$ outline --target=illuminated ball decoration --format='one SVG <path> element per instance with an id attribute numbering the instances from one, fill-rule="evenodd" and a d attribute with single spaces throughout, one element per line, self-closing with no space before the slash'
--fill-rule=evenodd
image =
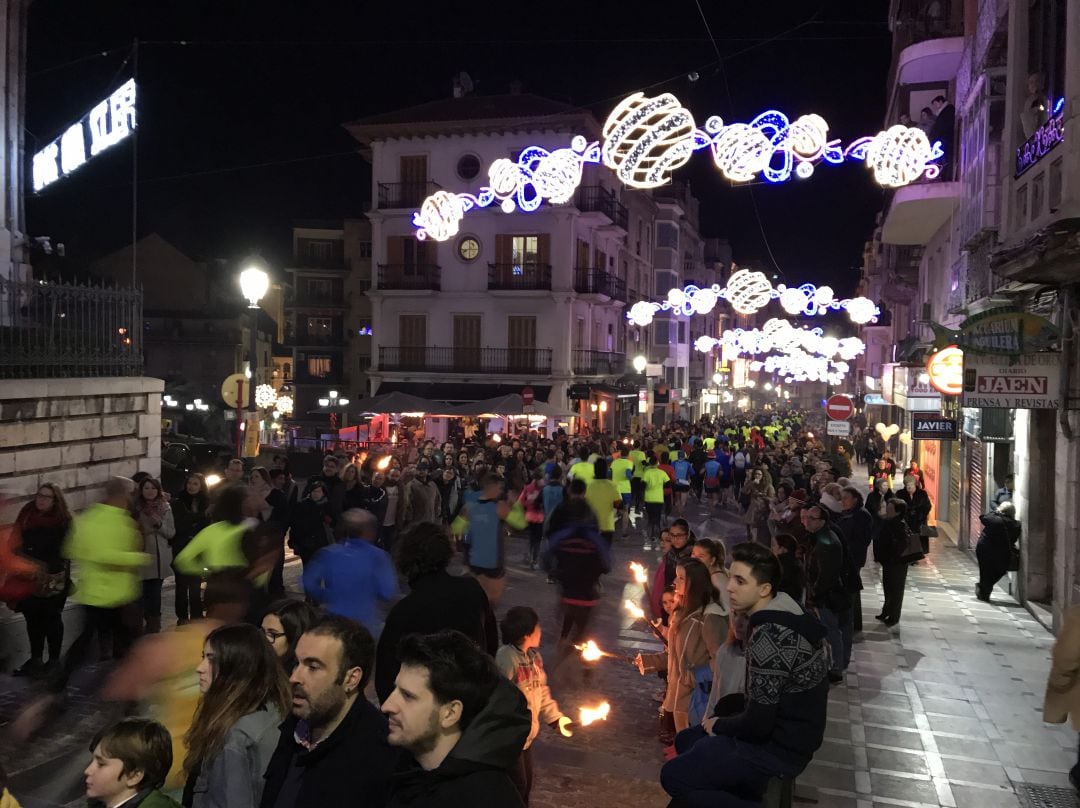
<path id="1" fill-rule="evenodd" d="M 277 401 L 277 391 L 270 384 L 261 384 L 256 386 L 255 391 L 255 402 L 258 407 L 263 408 L 269 408 Z"/>
<path id="2" fill-rule="evenodd" d="M 788 314 L 797 315 L 802 313 L 806 305 L 806 295 L 798 288 L 786 288 L 780 292 L 779 302 L 781 306 Z"/>
<path id="3" fill-rule="evenodd" d="M 630 187 L 640 189 L 654 188 L 666 184 L 670 178 L 670 173 L 687 162 L 695 149 L 695 124 L 692 114 L 683 107 L 674 95 L 666 93 L 650 98 L 639 92 L 627 97 L 614 109 L 605 122 L 603 129 L 602 159 L 604 164 L 615 171 L 620 180 Z"/>
<path id="4" fill-rule="evenodd" d="M 713 160 L 715 165 L 728 180 L 735 182 L 746 182 L 751 180 L 767 166 L 773 152 L 773 147 L 769 138 L 762 130 L 745 123 L 738 123 L 727 126 L 723 125 L 722 119 L 716 117 L 708 119 L 706 130 L 715 133 L 711 146 Z"/>
<path id="5" fill-rule="evenodd" d="M 440 190 L 425 199 L 420 210 L 414 214 L 413 223 L 418 228 L 416 237 L 422 240 L 430 238 L 436 241 L 445 241 L 458 234 L 460 222 L 466 210 L 465 203 L 459 196 Z"/>
<path id="6" fill-rule="evenodd" d="M 886 187 L 902 187 L 918 180 L 929 168 L 934 169 L 930 162 L 934 157 L 930 142 L 925 132 L 918 128 L 895 125 L 873 137 L 866 149 L 866 164 L 874 171 L 875 181 Z"/>
<path id="7" fill-rule="evenodd" d="M 640 301 L 632 305 L 627 316 L 631 323 L 643 327 L 647 326 L 652 323 L 655 314 L 659 307 L 654 304 L 647 301 Z"/>
<path id="8" fill-rule="evenodd" d="M 499 158 L 492 163 L 488 170 L 490 187 L 497 197 L 509 197 L 516 193 L 521 177 L 517 163 L 507 158 Z"/>
<path id="9" fill-rule="evenodd" d="M 845 308 L 851 321 L 857 324 L 865 324 L 875 320 L 881 312 L 875 303 L 866 297 L 857 297 L 846 301 Z"/>
<path id="10" fill-rule="evenodd" d="M 728 281 L 726 289 L 726 297 L 734 310 L 741 314 L 753 314 L 768 304 L 773 294 L 773 288 L 765 274 L 759 271 L 753 271 L 742 269 L 732 274 Z"/>
<path id="11" fill-rule="evenodd" d="M 277 399 L 275 403 L 276 409 L 284 415 L 290 415 L 293 413 L 294 405 L 293 397 L 286 395 L 277 396 Z"/>

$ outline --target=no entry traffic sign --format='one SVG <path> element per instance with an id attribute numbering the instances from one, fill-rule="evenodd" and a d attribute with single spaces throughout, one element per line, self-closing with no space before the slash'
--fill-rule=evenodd
<path id="1" fill-rule="evenodd" d="M 854 406 L 850 398 L 844 395 L 834 395 L 827 400 L 825 409 L 828 418 L 834 420 L 848 420 L 854 413 Z"/>

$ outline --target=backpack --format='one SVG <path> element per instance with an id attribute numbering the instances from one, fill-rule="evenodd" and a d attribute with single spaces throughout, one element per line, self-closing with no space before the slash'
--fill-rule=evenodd
<path id="1" fill-rule="evenodd" d="M 746 467 L 748 459 L 745 453 L 741 450 L 735 453 L 732 460 L 735 468 L 743 471 Z"/>

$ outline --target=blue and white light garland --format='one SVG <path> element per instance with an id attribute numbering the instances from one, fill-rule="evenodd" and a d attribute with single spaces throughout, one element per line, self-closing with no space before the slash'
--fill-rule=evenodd
<path id="1" fill-rule="evenodd" d="M 830 287 L 807 283 L 792 288 L 781 284 L 774 286 L 763 272 L 739 269 L 729 277 L 726 287 L 715 284 L 708 287 L 689 286 L 669 290 L 667 298 L 660 302 L 640 301 L 632 305 L 626 315 L 631 324 L 644 327 L 652 322 L 657 312 L 669 311 L 678 316 L 710 313 L 720 299 L 726 300 L 736 312 L 747 315 L 756 313 L 774 299 L 778 299 L 782 308 L 790 314 L 812 316 L 825 314 L 830 310 L 845 310 L 850 320 L 858 325 L 877 320 L 881 310 L 868 298 L 837 299 Z"/>
<path id="2" fill-rule="evenodd" d="M 695 340 L 695 349 L 706 354 L 721 346 L 725 356 L 756 355 L 777 351 L 788 353 L 797 351 L 819 356 L 826 359 L 850 361 L 865 352 L 865 344 L 857 337 L 840 338 L 825 336 L 821 328 L 796 328 L 789 321 L 777 318 L 770 318 L 761 329 L 726 329 L 719 339 L 704 335 Z"/>
<path id="3" fill-rule="evenodd" d="M 535 211 L 545 199 L 552 204 L 567 204 L 580 183 L 584 164 L 604 162 L 628 188 L 652 189 L 669 183 L 673 171 L 687 163 L 694 152 L 709 147 L 715 166 L 732 182 L 749 182 L 759 176 L 772 184 L 811 176 L 819 162 L 837 165 L 847 160 L 864 161 L 877 181 L 887 187 L 899 187 L 940 173 L 941 143 L 931 143 L 922 129 L 897 125 L 872 136 L 859 138 L 844 148 L 838 139 L 829 140 L 826 120 L 814 113 L 791 120 L 783 113 L 772 109 L 745 123 L 726 124 L 718 116 L 708 118 L 703 129 L 697 127 L 692 114 L 669 92 L 651 98 L 637 92 L 623 100 L 605 120 L 602 143 L 590 142 L 578 134 L 568 147 L 549 152 L 535 145 L 524 150 L 516 162 L 502 157 L 488 168 L 489 184 L 474 194 L 438 191 L 427 198 L 413 216 L 418 238 L 445 241 L 458 233 L 461 220 L 470 209 L 488 207 L 498 200 L 503 211 Z"/>

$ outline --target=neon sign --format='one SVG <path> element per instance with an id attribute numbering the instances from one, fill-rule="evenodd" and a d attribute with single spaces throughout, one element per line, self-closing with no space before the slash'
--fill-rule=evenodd
<path id="1" fill-rule="evenodd" d="M 584 163 L 603 163 L 630 189 L 652 189 L 669 183 L 673 172 L 687 163 L 695 151 L 709 148 L 716 168 L 731 182 L 748 182 L 760 177 L 771 183 L 810 178 L 819 163 L 838 165 L 848 160 L 863 161 L 881 185 L 898 188 L 924 177 L 933 179 L 940 171 L 941 143 L 931 143 L 922 129 L 897 125 L 871 136 L 862 137 L 843 147 L 839 139 L 828 139 L 828 123 L 816 113 L 792 119 L 778 110 L 765 111 L 750 121 L 727 124 L 718 116 L 711 116 L 700 129 L 691 114 L 672 93 L 649 97 L 640 92 L 623 99 L 609 115 L 602 129 L 603 143 L 590 143 L 580 135 L 573 137 L 570 147 L 550 152 L 534 145 L 524 150 L 516 162 L 501 157 L 488 168 L 489 184 L 474 194 L 438 191 L 427 198 L 413 215 L 418 238 L 445 241 L 458 233 L 460 221 L 468 211 L 498 202 L 504 212 L 533 212 L 546 200 L 553 205 L 569 203 L 581 180 Z"/>
<path id="2" fill-rule="evenodd" d="M 32 183 L 34 192 L 38 192 L 75 171 L 93 157 L 125 139 L 133 132 L 137 125 L 136 108 L 136 85 L 134 79 L 129 79 L 108 97 L 97 104 L 79 121 L 71 125 L 58 137 L 34 154 L 32 161 Z"/>
<path id="3" fill-rule="evenodd" d="M 1015 176 L 1018 177 L 1040 160 L 1054 148 L 1064 140 L 1064 99 L 1060 98 L 1054 107 L 1052 116 L 1032 134 L 1030 138 L 1016 150 L 1016 157 Z"/>

